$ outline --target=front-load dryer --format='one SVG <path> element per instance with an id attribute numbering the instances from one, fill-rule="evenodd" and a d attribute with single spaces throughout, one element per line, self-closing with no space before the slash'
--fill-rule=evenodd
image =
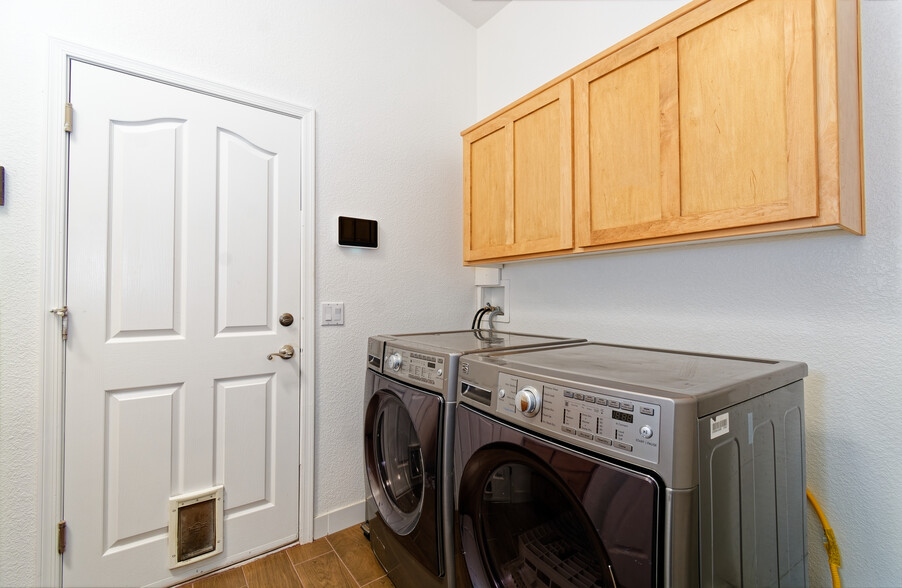
<path id="1" fill-rule="evenodd" d="M 457 378 L 459 361 L 462 356 L 489 351 L 535 348 L 575 343 L 581 340 L 478 329 L 474 330 L 375 336 L 369 339 L 364 404 L 364 452 L 366 471 L 366 515 L 373 551 L 397 588 L 427 588 L 431 586 L 456 586 L 453 545 L 453 476 L 451 455 L 457 403 Z"/>
<path id="2" fill-rule="evenodd" d="M 807 582 L 803 381 L 808 369 L 804 363 L 732 357 L 592 343 L 533 350 L 493 352 L 461 358 L 455 456 L 457 585 L 484 587 L 543 586 L 575 587 L 724 586 L 804 586 Z"/>

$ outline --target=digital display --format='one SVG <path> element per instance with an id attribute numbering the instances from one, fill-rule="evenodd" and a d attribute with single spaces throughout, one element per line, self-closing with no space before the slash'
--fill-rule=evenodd
<path id="1" fill-rule="evenodd" d="M 434 369 L 436 365 L 435 362 L 427 362 L 428 369 L 429 368 L 430 368 Z"/>
<path id="2" fill-rule="evenodd" d="M 628 423 L 633 423 L 633 415 L 631 414 L 613 410 L 612 413 L 612 418 L 618 420 Z"/>
<path id="3" fill-rule="evenodd" d="M 372 248 L 378 248 L 378 224 L 375 220 L 338 216 L 338 244 L 342 246 Z"/>

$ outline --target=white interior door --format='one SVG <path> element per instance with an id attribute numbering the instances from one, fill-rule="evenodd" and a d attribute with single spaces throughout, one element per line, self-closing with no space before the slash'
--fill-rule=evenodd
<path id="1" fill-rule="evenodd" d="M 64 586 L 164 585 L 295 540 L 298 536 L 299 418 L 299 357 L 266 359 L 284 345 L 299 346 L 301 307 L 301 119 L 74 60 L 69 80 L 74 116 L 69 155 L 67 302 L 70 314 L 66 355 L 63 513 L 69 530 L 63 564 Z M 224 491 L 223 553 L 191 565 L 170 570 L 169 498 L 221 485 Z M 279 323 L 283 312 L 296 318 L 288 327 Z"/>

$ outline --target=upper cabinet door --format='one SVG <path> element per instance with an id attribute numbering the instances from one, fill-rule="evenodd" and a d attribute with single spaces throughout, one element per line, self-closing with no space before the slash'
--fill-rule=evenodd
<path id="1" fill-rule="evenodd" d="M 534 96 L 464 135 L 464 261 L 468 263 L 553 252 L 573 247 L 572 220 L 572 108 L 571 84 L 569 79 Z"/>
<path id="2" fill-rule="evenodd" d="M 576 247 L 589 247 L 814 217 L 818 216 L 818 187 L 816 75 L 814 55 L 814 0 L 735 0 L 706 3 L 574 74 L 575 192 Z"/>

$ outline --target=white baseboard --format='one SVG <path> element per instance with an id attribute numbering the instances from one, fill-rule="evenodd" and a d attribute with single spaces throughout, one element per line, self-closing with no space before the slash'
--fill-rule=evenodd
<path id="1" fill-rule="evenodd" d="M 361 501 L 314 517 L 313 534 L 314 539 L 318 539 L 327 535 L 361 523 L 365 520 L 365 501 Z"/>

